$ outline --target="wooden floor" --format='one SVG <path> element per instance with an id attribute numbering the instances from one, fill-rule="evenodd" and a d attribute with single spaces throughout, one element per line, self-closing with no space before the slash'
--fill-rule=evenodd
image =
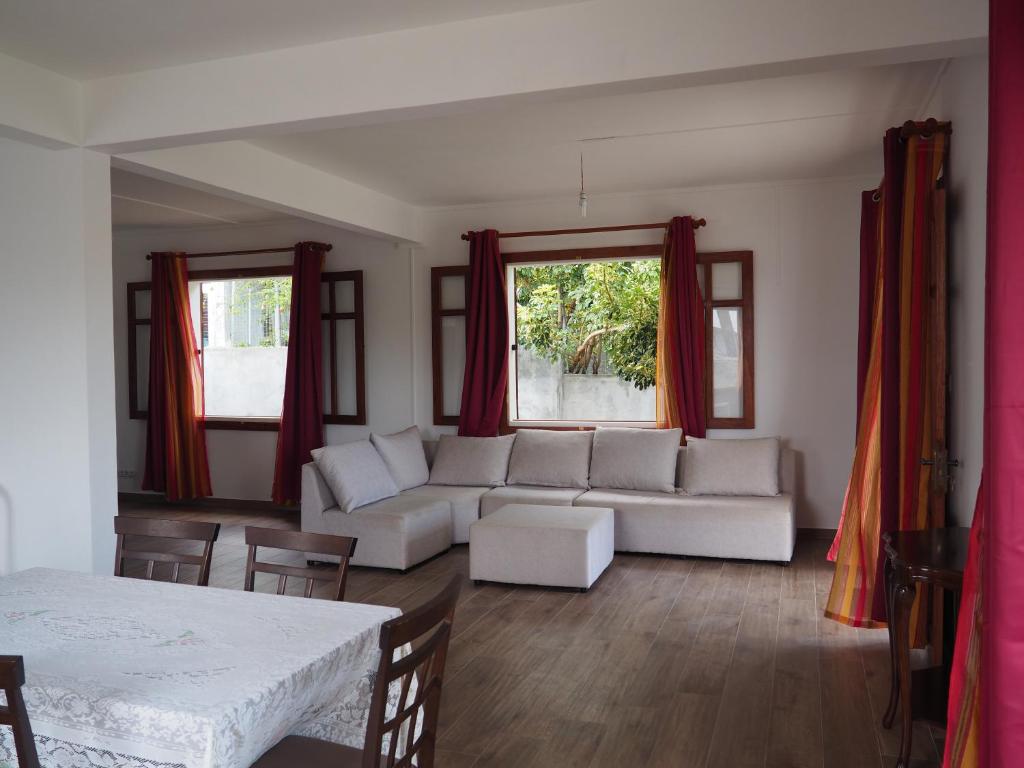
<path id="1" fill-rule="evenodd" d="M 888 696 L 888 641 L 884 630 L 854 630 L 821 617 L 832 569 L 825 559 L 825 541 L 800 541 L 791 566 L 621 554 L 588 593 L 494 585 L 474 587 L 468 577 L 468 548 L 462 545 L 406 574 L 376 569 L 353 568 L 346 599 L 408 608 L 431 596 L 452 572 L 465 575 L 445 678 L 438 768 L 674 766 L 681 768 L 798 768 L 850 768 L 894 766 L 899 735 L 878 725 Z M 222 534 L 216 545 L 211 586 L 241 588 L 244 568 L 243 525 L 296 528 L 296 516 L 124 503 L 121 513 L 222 522 Z M 938 767 L 942 733 L 917 725 L 912 768 Z M 256 589 L 272 591 L 271 576 L 262 574 Z"/>

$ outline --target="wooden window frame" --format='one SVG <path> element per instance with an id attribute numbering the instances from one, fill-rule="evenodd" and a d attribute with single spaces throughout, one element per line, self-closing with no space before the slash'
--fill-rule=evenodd
<path id="1" fill-rule="evenodd" d="M 366 417 L 363 276 L 362 270 L 322 272 L 320 281 L 328 285 L 328 309 L 321 312 L 321 319 L 328 323 L 327 332 L 330 338 L 330 391 L 325 394 L 325 405 L 330 408 L 323 418 L 323 424 L 366 425 Z M 148 411 L 139 407 L 137 330 L 139 326 L 151 326 L 151 318 L 137 318 L 137 293 L 151 290 L 151 281 L 127 283 L 128 371 L 129 418 L 139 420 L 148 419 Z M 355 320 L 356 410 L 356 414 L 338 414 L 337 323 L 346 320 Z M 290 264 L 281 266 L 198 270 L 189 272 L 189 281 L 241 279 L 256 277 L 288 276 L 293 272 Z M 252 417 L 245 418 L 205 417 L 204 424 L 207 429 L 253 431 L 279 431 L 280 418 Z M 338 312 L 336 306 L 336 283 L 349 281 L 353 282 L 353 312 Z"/>
<path id="2" fill-rule="evenodd" d="M 705 383 L 706 427 L 710 429 L 753 429 L 755 425 L 755 376 L 753 258 L 753 251 L 698 252 L 697 263 L 704 266 L 705 344 Z M 742 365 L 741 380 L 743 399 L 743 417 L 715 417 L 713 413 L 714 374 L 713 357 L 713 310 L 719 308 L 740 308 L 742 317 L 741 322 Z M 737 299 L 713 299 L 712 265 L 719 263 L 739 263 L 741 267 L 741 297 Z"/>
<path id="3" fill-rule="evenodd" d="M 432 267 L 431 272 L 431 319 L 432 353 L 433 421 L 435 425 L 458 426 L 459 415 L 444 414 L 443 363 L 444 358 L 442 324 L 444 317 L 460 317 L 467 318 L 469 298 L 469 265 L 460 266 Z M 442 280 L 447 277 L 463 277 L 465 293 L 462 309 L 445 309 L 442 305 Z"/>
<path id="4" fill-rule="evenodd" d="M 705 346 L 706 373 L 705 378 L 706 422 L 707 429 L 753 429 L 755 425 L 755 391 L 753 251 L 697 252 L 697 263 L 704 268 Z M 742 310 L 741 331 L 743 362 L 741 376 L 743 392 L 743 417 L 714 417 L 713 412 L 714 373 L 713 358 L 713 309 L 736 307 Z M 467 309 L 446 310 L 441 307 L 441 280 L 445 277 L 462 276 L 465 282 L 467 295 L 464 307 L 468 308 L 468 265 L 431 268 L 432 349 L 434 425 L 457 425 L 459 416 L 443 413 L 443 343 L 441 335 L 441 319 L 446 316 L 467 316 Z M 557 262 L 644 259 L 661 257 L 664 245 L 650 244 L 522 252 L 503 254 L 503 266 Z M 711 264 L 739 262 L 741 269 L 741 299 L 712 299 Z M 508 394 L 506 390 L 505 414 L 503 431 L 511 432 L 521 428 L 537 428 L 571 430 L 587 430 L 595 427 L 583 423 L 538 421 L 535 426 L 518 419 L 514 425 L 508 421 Z"/>

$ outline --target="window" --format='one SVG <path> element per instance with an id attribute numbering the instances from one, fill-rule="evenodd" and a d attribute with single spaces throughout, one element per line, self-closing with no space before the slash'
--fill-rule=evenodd
<path id="1" fill-rule="evenodd" d="M 655 376 L 661 245 L 647 245 L 506 254 L 510 330 L 514 340 L 509 362 L 508 417 L 510 426 L 549 426 L 609 423 L 648 425 L 655 423 Z M 753 291 L 752 252 L 698 253 L 698 278 L 705 304 L 707 423 L 709 428 L 752 428 L 754 424 Z M 436 268 L 432 271 L 434 408 L 436 424 L 457 424 L 464 363 L 467 266 Z"/>
<path id="2" fill-rule="evenodd" d="M 291 279 L 287 275 L 228 279 L 190 280 L 190 303 L 202 357 L 205 408 L 208 418 L 279 418 L 283 400 L 291 300 Z"/>
<path id="3" fill-rule="evenodd" d="M 431 276 L 432 311 L 432 347 L 433 401 L 434 423 L 438 425 L 458 425 L 465 360 L 466 330 L 466 316 L 468 304 L 468 268 L 463 266 L 433 268 Z"/>
<path id="4" fill-rule="evenodd" d="M 291 299 L 290 266 L 264 268 L 224 270 L 199 270 L 190 272 L 190 300 L 196 337 L 202 353 L 207 428 L 277 430 L 284 391 Z M 366 424 L 364 366 L 362 271 L 324 272 L 321 282 L 325 408 L 324 424 Z M 129 406 L 131 419 L 146 419 L 147 413 L 150 312 L 150 283 L 128 284 L 129 362 Z"/>

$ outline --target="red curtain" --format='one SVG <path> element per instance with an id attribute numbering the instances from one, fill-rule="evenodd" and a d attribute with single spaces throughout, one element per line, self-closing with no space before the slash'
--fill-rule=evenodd
<path id="1" fill-rule="evenodd" d="M 152 257 L 150 350 L 146 457 L 142 489 L 164 492 L 169 501 L 210 496 L 212 492 L 207 458 L 204 419 L 204 398 L 200 351 L 197 347 L 191 318 L 186 260 L 180 253 L 153 253 Z"/>
<path id="2" fill-rule="evenodd" d="M 659 428 L 682 428 L 685 435 L 701 438 L 706 437 L 705 383 L 705 324 L 703 303 L 697 278 L 695 238 L 691 217 L 674 217 L 667 228 L 661 266 L 660 299 L 656 361 L 656 417 Z"/>
<path id="3" fill-rule="evenodd" d="M 955 651 L 944 764 L 949 767 L 1020 765 L 1024 751 L 1024 630 L 1024 514 L 1021 503 L 1024 474 L 1024 357 L 1020 335 L 1024 320 L 1024 207 L 1020 193 L 1024 183 L 1024 147 L 1019 136 L 1024 120 L 1024 5 L 1018 0 L 990 0 L 988 181 L 983 482 L 973 520 L 968 570 L 965 579 Z"/>
<path id="4" fill-rule="evenodd" d="M 293 267 L 288 349 L 284 396 L 277 445 L 272 497 L 276 504 L 296 503 L 300 498 L 302 465 L 311 461 L 310 451 L 324 445 L 323 432 L 323 377 L 322 354 L 321 281 L 322 263 L 327 246 L 319 243 L 303 242 L 296 245 Z"/>
<path id="5" fill-rule="evenodd" d="M 458 434 L 466 436 L 494 436 L 498 434 L 505 399 L 508 370 L 509 338 L 504 268 L 498 244 L 498 234 L 494 229 L 470 233 L 469 303 L 466 320 L 466 357 Z"/>

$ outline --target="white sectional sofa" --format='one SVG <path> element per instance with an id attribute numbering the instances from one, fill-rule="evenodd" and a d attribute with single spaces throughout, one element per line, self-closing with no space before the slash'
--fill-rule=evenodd
<path id="1" fill-rule="evenodd" d="M 645 467 L 649 460 L 622 446 L 595 450 L 587 478 L 587 465 L 569 471 L 573 484 L 594 487 L 564 487 L 514 482 L 523 464 L 522 441 L 508 466 L 512 435 L 504 438 L 441 438 L 445 441 L 503 440 L 504 466 L 499 458 L 484 467 L 471 467 L 491 444 L 448 443 L 444 468 L 432 464 L 439 443 L 423 441 L 423 469 L 388 466 L 399 479 L 389 496 L 363 505 L 348 499 L 340 506 L 316 462 L 304 465 L 301 512 L 302 530 L 358 537 L 353 564 L 405 570 L 448 549 L 453 544 L 469 543 L 472 522 L 510 504 L 613 508 L 615 551 L 789 562 L 795 543 L 792 452 L 776 446 L 774 464 L 762 459 L 765 440 L 701 440 L 674 451 L 674 475 L 662 490 L 610 487 L 602 481 L 616 481 L 624 471 L 623 484 L 629 484 L 629 462 Z M 454 485 L 464 472 L 485 472 L 487 483 Z M 696 460 L 687 475 L 687 453 L 700 447 L 700 472 Z M 701 483 L 705 489 L 699 494 L 686 492 L 687 484 Z M 758 495 L 741 492 L 753 482 Z M 559 478 L 544 475 L 543 482 L 558 482 Z M 414 428 L 404 437 L 407 451 Z M 543 473 L 550 460 L 532 470 Z M 358 469 L 360 477 L 374 473 Z"/>

